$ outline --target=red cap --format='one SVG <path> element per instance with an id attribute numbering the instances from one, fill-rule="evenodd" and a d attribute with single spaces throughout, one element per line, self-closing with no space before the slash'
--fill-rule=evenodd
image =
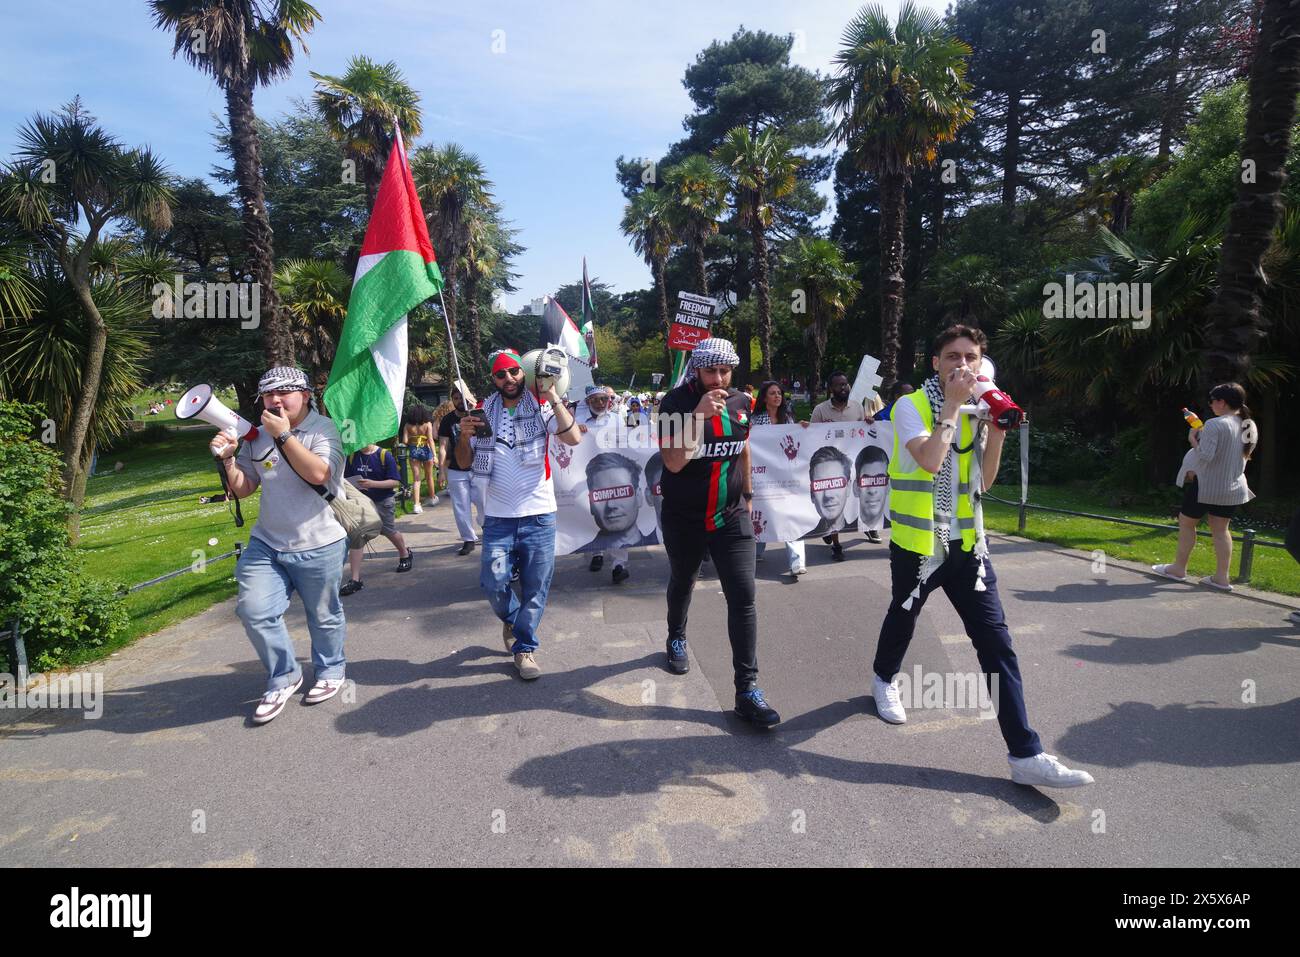
<path id="1" fill-rule="evenodd" d="M 497 354 L 492 366 L 491 372 L 494 374 L 505 369 L 521 367 L 521 360 L 517 353 L 509 350 L 503 350 Z"/>

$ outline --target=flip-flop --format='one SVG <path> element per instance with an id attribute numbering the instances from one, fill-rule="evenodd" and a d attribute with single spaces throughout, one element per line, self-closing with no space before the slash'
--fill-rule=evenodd
<path id="1" fill-rule="evenodd" d="M 1225 585 L 1218 583 L 1210 576 L 1206 576 L 1198 580 L 1200 584 L 1208 586 L 1222 592 L 1231 592 L 1235 590 L 1231 584 Z"/>
<path id="2" fill-rule="evenodd" d="M 1186 576 L 1180 577 L 1171 575 L 1167 571 L 1169 564 L 1159 564 L 1151 566 L 1151 571 L 1160 576 L 1174 581 L 1181 582 L 1187 581 Z"/>

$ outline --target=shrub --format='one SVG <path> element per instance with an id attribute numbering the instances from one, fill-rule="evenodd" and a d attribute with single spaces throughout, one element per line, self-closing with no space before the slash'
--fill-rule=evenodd
<path id="1" fill-rule="evenodd" d="M 60 459 L 54 449 L 31 438 L 34 423 L 42 418 L 36 407 L 12 402 L 0 402 L 0 623 L 19 617 L 32 666 L 44 669 L 54 667 L 78 650 L 96 647 L 120 634 L 127 627 L 127 616 L 112 584 L 85 578 L 79 554 L 70 546 L 66 525 L 69 506 L 61 499 Z"/>
<path id="2" fill-rule="evenodd" d="M 1105 444 L 1088 439 L 1069 425 L 1050 429 L 1035 429 L 1031 424 L 1029 440 L 1029 481 L 1034 484 L 1056 484 L 1078 480 L 1096 480 L 1106 468 L 1108 452 Z M 1007 435 L 998 476 L 998 482 L 1018 489 L 1020 481 L 1020 430 L 1012 430 Z"/>

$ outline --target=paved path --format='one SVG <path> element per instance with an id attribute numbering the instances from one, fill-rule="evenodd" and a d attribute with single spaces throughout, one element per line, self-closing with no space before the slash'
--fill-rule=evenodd
<path id="1" fill-rule="evenodd" d="M 12 865 L 567 864 L 1083 865 L 1296 865 L 1300 860 L 1300 631 L 1285 621 L 1291 605 L 1269 596 L 1225 595 L 1161 580 L 1115 563 L 1097 575 L 1086 555 L 1010 538 L 994 539 L 994 561 L 1025 677 L 1030 717 L 1049 751 L 1097 776 L 1093 788 L 1044 793 L 1010 783 L 998 727 L 971 709 L 913 709 L 907 726 L 889 727 L 873 716 L 868 665 L 888 596 L 887 550 L 855 538 L 842 565 L 821 544 L 809 545 L 809 574 L 797 585 L 780 575 L 780 547 L 758 566 L 761 682 L 786 721 L 773 733 L 754 732 L 734 719 L 724 606 L 715 577 L 698 585 L 690 619 L 694 670 L 680 678 L 663 670 L 665 558 L 659 548 L 634 551 L 631 582 L 615 587 L 577 555 L 560 559 L 542 633 L 542 679 L 528 686 L 517 680 L 477 586 L 478 559 L 457 556 L 447 500 L 403 524 L 418 551 L 413 572 L 397 577 L 390 545 L 366 561 L 366 590 L 346 600 L 354 699 L 305 708 L 296 701 L 265 728 L 246 721 L 265 680 L 229 602 L 140 642 L 102 664 L 107 698 L 98 721 L 65 711 L 0 711 L 0 863 Z M 975 671 L 976 659 L 950 607 L 938 596 L 928 604 L 905 670 Z M 310 661 L 301 614 L 294 612 L 300 657 Z"/>

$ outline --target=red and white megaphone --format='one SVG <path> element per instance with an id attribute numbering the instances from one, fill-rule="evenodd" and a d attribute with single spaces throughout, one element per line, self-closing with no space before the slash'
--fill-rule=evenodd
<path id="1" fill-rule="evenodd" d="M 176 418 L 183 420 L 197 418 L 215 425 L 233 438 L 251 440 L 257 436 L 258 430 L 254 425 L 224 405 L 213 393 L 211 384 L 199 384 L 189 389 L 176 404 Z"/>
<path id="2" fill-rule="evenodd" d="M 1023 417 L 1023 410 L 1007 395 L 997 388 L 993 380 L 995 369 L 991 360 L 984 358 L 981 362 L 980 372 L 976 375 L 976 383 L 973 393 L 974 403 L 987 407 L 992 421 L 1003 431 L 1017 428 Z"/>

